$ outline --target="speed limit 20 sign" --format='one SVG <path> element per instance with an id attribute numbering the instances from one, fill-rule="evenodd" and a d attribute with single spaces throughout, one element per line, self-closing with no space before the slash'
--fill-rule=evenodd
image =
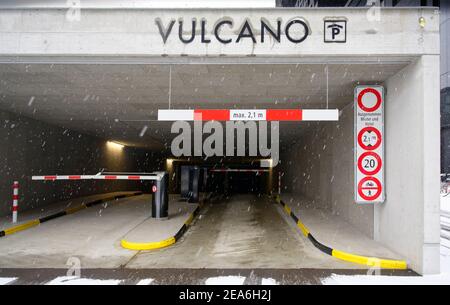
<path id="1" fill-rule="evenodd" d="M 355 90 L 355 191 L 355 201 L 360 204 L 381 203 L 385 201 L 384 178 L 384 88 L 380 86 L 358 86 Z"/>

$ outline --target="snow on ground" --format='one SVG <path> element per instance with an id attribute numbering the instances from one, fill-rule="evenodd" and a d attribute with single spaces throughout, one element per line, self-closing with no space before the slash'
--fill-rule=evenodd
<path id="1" fill-rule="evenodd" d="M 61 277 L 58 277 L 51 281 L 46 284 L 47 285 L 117 285 L 122 281 L 120 280 L 103 280 L 93 279 L 81 278 L 74 276 L 65 276 Z"/>
<path id="2" fill-rule="evenodd" d="M 441 201 L 440 199 L 441 205 L 441 272 L 445 273 L 450 274 L 450 230 L 449 232 L 450 224 L 450 194 L 444 195 L 446 194 L 441 194 Z"/>
<path id="3" fill-rule="evenodd" d="M 271 278 L 263 278 L 261 284 L 262 285 L 279 285 L 279 284 L 275 279 Z"/>
<path id="4" fill-rule="evenodd" d="M 153 279 L 142 279 L 144 280 L 140 280 L 136 285 L 149 285 L 155 280 Z"/>
<path id="5" fill-rule="evenodd" d="M 205 282 L 206 285 L 243 285 L 244 282 L 246 278 L 242 276 L 220 276 L 218 277 L 214 277 L 208 278 Z"/>
<path id="6" fill-rule="evenodd" d="M 446 194 L 441 194 L 441 201 L 440 199 L 441 205 L 441 211 L 447 212 L 450 213 L 450 194 L 444 195 Z"/>
<path id="7" fill-rule="evenodd" d="M 0 286 L 2 285 L 6 285 L 15 281 L 16 280 L 18 279 L 16 278 L 11 278 L 7 277 L 9 278 L 0 278 Z"/>
<path id="8" fill-rule="evenodd" d="M 383 276 L 370 276 L 366 275 L 350 276 L 344 276 L 335 274 L 330 277 L 326 279 L 322 280 L 322 284 L 327 285 L 450 285 L 450 274 L 442 275 L 419 277 L 405 277 Z"/>

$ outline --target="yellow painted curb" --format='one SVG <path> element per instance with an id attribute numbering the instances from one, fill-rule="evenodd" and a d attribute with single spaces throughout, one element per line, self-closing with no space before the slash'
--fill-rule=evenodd
<path id="1" fill-rule="evenodd" d="M 134 193 L 111 197 L 107 197 L 103 199 L 99 199 L 85 204 L 84 203 L 79 206 L 70 208 L 57 212 L 53 214 L 42 217 L 38 219 L 32 220 L 25 223 L 17 226 L 11 227 L 0 232 L 0 237 L 2 237 L 26 230 L 28 229 L 44 223 L 50 220 L 75 213 L 82 210 L 94 205 L 107 201 L 135 196 L 143 194 L 140 192 L 136 192 Z"/>
<path id="2" fill-rule="evenodd" d="M 88 207 L 84 204 L 80 205 L 80 206 L 67 209 L 66 212 L 67 215 L 76 213 L 77 212 L 87 208 Z"/>
<path id="3" fill-rule="evenodd" d="M 187 221 L 185 223 L 186 226 L 189 226 L 193 220 L 194 218 L 194 214 L 192 213 L 189 217 Z"/>
<path id="4" fill-rule="evenodd" d="M 341 260 L 357 264 L 364 265 L 371 267 L 375 267 L 383 269 L 407 270 L 407 263 L 404 261 L 393 260 L 381 259 L 373 257 L 365 257 L 352 254 L 337 250 L 333 250 L 332 256 Z"/>
<path id="5" fill-rule="evenodd" d="M 40 224 L 40 220 L 39 219 L 37 220 L 33 220 L 20 225 L 9 228 L 4 230 L 5 234 L 6 235 L 10 235 L 27 229 L 38 225 Z"/>
<path id="6" fill-rule="evenodd" d="M 164 248 L 174 244 L 187 230 L 197 214 L 200 210 L 203 204 L 201 202 L 193 213 L 192 212 L 182 226 L 174 236 L 162 241 L 145 243 L 141 243 L 131 242 L 124 239 L 121 240 L 121 246 L 126 249 L 139 251 L 152 250 Z"/>
<path id="7" fill-rule="evenodd" d="M 124 240 L 121 241 L 121 246 L 124 248 L 131 250 L 143 251 L 144 250 L 151 250 L 163 248 L 167 247 L 175 243 L 176 241 L 175 236 L 170 238 L 162 241 L 146 243 L 137 243 Z"/>
<path id="8" fill-rule="evenodd" d="M 286 204 L 284 207 L 285 212 L 289 215 L 291 214 L 291 210 L 290 207 L 289 208 Z"/>
<path id="9" fill-rule="evenodd" d="M 408 266 L 406 261 L 396 260 L 382 259 L 374 257 L 367 257 L 344 252 L 334 249 L 322 244 L 315 239 L 308 229 L 292 211 L 290 207 L 281 200 L 279 196 L 275 197 L 276 202 L 282 205 L 285 212 L 290 216 L 297 220 L 297 226 L 302 232 L 304 236 L 311 240 L 316 248 L 327 254 L 340 260 L 356 264 L 383 269 L 398 270 L 407 270 Z"/>
<path id="10" fill-rule="evenodd" d="M 309 233 L 310 233 L 306 226 L 300 221 L 299 222 L 298 220 L 297 225 L 301 230 L 305 237 L 308 237 Z"/>

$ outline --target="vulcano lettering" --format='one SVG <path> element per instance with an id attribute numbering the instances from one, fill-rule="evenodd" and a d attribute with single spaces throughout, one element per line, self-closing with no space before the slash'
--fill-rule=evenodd
<path id="1" fill-rule="evenodd" d="M 261 17 L 258 28 L 248 19 L 244 20 L 240 25 L 236 25 L 231 19 L 220 19 L 213 24 L 209 23 L 207 19 L 198 20 L 196 17 L 188 21 L 181 19 L 178 20 L 178 40 L 186 45 L 197 41 L 203 44 L 210 44 L 213 40 L 222 44 L 239 43 L 246 41 L 250 41 L 254 44 L 259 43 L 264 43 L 272 41 L 278 43 L 283 42 L 283 37 L 289 42 L 296 44 L 301 43 L 307 39 L 311 32 L 306 21 L 300 18 L 289 20 L 283 27 L 283 22 L 280 18 L 275 22 L 271 22 Z M 166 44 L 171 37 L 173 28 L 177 22 L 174 18 L 165 24 L 159 17 L 155 21 L 164 44 Z"/>

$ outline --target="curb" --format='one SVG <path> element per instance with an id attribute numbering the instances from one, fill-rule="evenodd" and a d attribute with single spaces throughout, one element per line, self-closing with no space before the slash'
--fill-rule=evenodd
<path id="1" fill-rule="evenodd" d="M 37 219 L 26 222 L 20 225 L 14 226 L 10 228 L 0 231 L 0 237 L 7 236 L 34 227 L 51 220 L 64 216 L 69 215 L 90 207 L 106 202 L 113 200 L 142 195 L 142 192 L 133 192 L 135 193 L 128 194 L 118 195 L 101 199 L 94 200 L 88 203 L 84 203 L 79 206 L 71 208 Z"/>
<path id="2" fill-rule="evenodd" d="M 382 259 L 374 257 L 367 257 L 353 254 L 334 249 L 327 246 L 323 244 L 316 240 L 309 230 L 301 221 L 292 211 L 290 207 L 281 200 L 277 195 L 275 199 L 277 203 L 281 204 L 285 212 L 295 221 L 298 228 L 302 231 L 303 235 L 309 239 L 315 247 L 324 253 L 340 260 L 360 265 L 364 265 L 370 267 L 374 267 L 382 269 L 399 270 L 407 270 L 408 266 L 406 261 L 396 260 Z"/>
<path id="3" fill-rule="evenodd" d="M 184 234 L 190 226 L 195 217 L 196 217 L 204 204 L 199 204 L 199 206 L 191 213 L 189 217 L 175 235 L 167 239 L 161 241 L 145 243 L 137 243 L 128 241 L 124 239 L 121 240 L 121 246 L 126 249 L 131 250 L 139 251 L 152 250 L 160 249 L 171 246 L 177 242 Z"/>

